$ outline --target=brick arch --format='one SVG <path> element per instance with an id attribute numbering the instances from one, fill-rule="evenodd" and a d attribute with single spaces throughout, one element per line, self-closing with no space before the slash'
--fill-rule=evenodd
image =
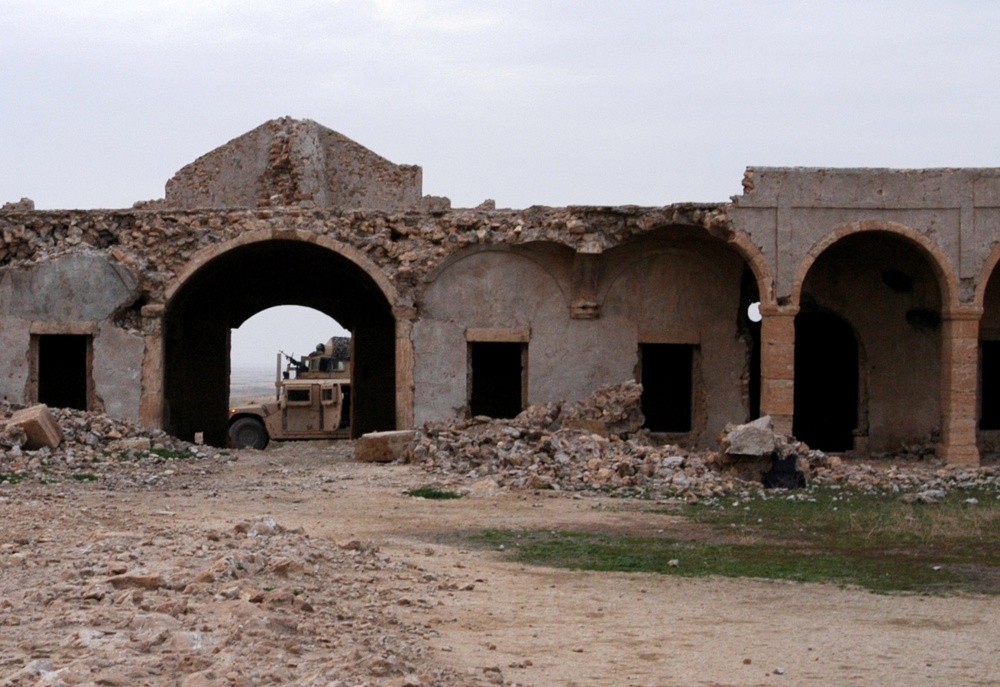
<path id="1" fill-rule="evenodd" d="M 729 242 L 742 257 L 753 273 L 756 280 L 762 305 L 776 305 L 774 285 L 774 278 L 770 267 L 763 253 L 757 245 L 753 243 L 749 236 L 741 232 L 736 232 Z"/>
<path id="2" fill-rule="evenodd" d="M 187 440 L 200 430 L 207 444 L 223 447 L 227 439 L 229 329 L 267 307 L 290 304 L 312 307 L 351 329 L 355 342 L 352 369 L 352 435 L 407 426 L 412 412 L 412 373 L 407 363 L 406 342 L 400 340 L 401 323 L 405 323 L 405 309 L 398 305 L 397 292 L 383 272 L 356 249 L 308 231 L 269 229 L 253 231 L 196 252 L 165 290 L 159 370 L 150 370 L 162 378 L 163 408 L 160 413 L 165 430 Z"/>
<path id="3" fill-rule="evenodd" d="M 847 236 L 865 232 L 876 232 L 887 233 L 899 236 L 909 241 L 922 251 L 937 278 L 942 300 L 942 308 L 943 312 L 954 311 L 960 307 L 958 281 L 947 257 L 933 241 L 919 232 L 905 225 L 891 221 L 875 220 L 864 220 L 840 226 L 820 239 L 812 245 L 801 262 L 797 271 L 792 285 L 791 304 L 796 307 L 800 305 L 803 284 L 809 272 L 819 256 L 835 243 Z"/>
<path id="4" fill-rule="evenodd" d="M 985 262 L 979 276 L 974 297 L 974 307 L 981 310 L 984 306 L 985 302 L 985 295 L 987 286 L 995 271 L 998 264 L 1000 264 L 1000 244 L 997 244 L 992 250 Z"/>
<path id="5" fill-rule="evenodd" d="M 168 306 L 178 292 L 194 274 L 212 260 L 242 246 L 274 240 L 295 241 L 314 244 L 328 249 L 347 259 L 364 272 L 377 285 L 396 316 L 398 307 L 398 292 L 383 270 L 369 260 L 366 254 L 350 245 L 344 244 L 331 238 L 307 231 L 298 230 L 262 229 L 248 232 L 234 239 L 205 247 L 195 253 L 165 289 L 164 304 Z"/>

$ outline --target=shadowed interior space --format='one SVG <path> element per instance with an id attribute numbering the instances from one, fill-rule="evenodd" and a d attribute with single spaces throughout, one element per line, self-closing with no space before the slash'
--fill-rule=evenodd
<path id="1" fill-rule="evenodd" d="M 279 305 L 297 305 L 313 308 L 335 319 L 354 336 L 354 362 L 352 370 L 352 433 L 355 437 L 366 432 L 395 429 L 395 324 L 390 305 L 374 280 L 353 262 L 328 248 L 293 240 L 271 240 L 237 247 L 207 262 L 188 279 L 171 300 L 165 318 L 165 393 L 164 426 L 173 435 L 192 441 L 196 432 L 203 432 L 206 444 L 224 446 L 227 441 L 230 335 L 232 330 L 260 311 Z"/>
<path id="2" fill-rule="evenodd" d="M 89 352 L 91 337 L 84 335 L 41 335 L 37 337 L 38 373 L 38 402 L 46 404 L 51 407 L 70 408 L 81 410 L 88 410 Z"/>
<path id="3" fill-rule="evenodd" d="M 690 432 L 692 421 L 692 400 L 693 384 L 692 371 L 694 346 L 686 344 L 640 344 L 641 381 L 643 388 L 641 407 L 645 420 L 645 427 L 654 432 Z"/>
<path id="4" fill-rule="evenodd" d="M 469 342 L 470 378 L 470 412 L 472 416 L 482 415 L 494 418 L 513 418 L 525 407 L 523 387 L 524 371 L 524 357 L 526 353 L 526 345 L 518 342 Z"/>

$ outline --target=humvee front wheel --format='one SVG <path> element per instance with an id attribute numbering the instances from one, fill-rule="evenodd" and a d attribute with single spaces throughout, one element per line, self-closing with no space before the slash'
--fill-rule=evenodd
<path id="1" fill-rule="evenodd" d="M 243 417 L 232 422 L 229 428 L 229 436 L 235 448 L 246 448 L 263 449 L 269 444 L 269 437 L 266 429 L 259 419 L 252 417 Z"/>

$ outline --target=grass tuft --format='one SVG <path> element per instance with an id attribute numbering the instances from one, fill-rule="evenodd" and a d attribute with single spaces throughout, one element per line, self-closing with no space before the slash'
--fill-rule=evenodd
<path id="1" fill-rule="evenodd" d="M 441 490 L 431 487 L 421 487 L 404 492 L 409 496 L 434 500 L 443 500 L 458 499 L 462 498 L 462 494 L 456 492 Z"/>

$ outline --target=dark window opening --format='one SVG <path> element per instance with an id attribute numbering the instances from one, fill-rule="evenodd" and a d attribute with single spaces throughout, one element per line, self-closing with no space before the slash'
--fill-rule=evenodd
<path id="1" fill-rule="evenodd" d="M 38 402 L 52 407 L 88 410 L 88 384 L 89 372 L 88 355 L 90 344 L 90 337 L 85 335 L 39 335 L 38 340 Z"/>
<path id="2" fill-rule="evenodd" d="M 303 404 L 308 404 L 311 402 L 310 389 L 306 388 L 307 389 L 287 389 L 287 399 L 288 403 Z"/>
<path id="3" fill-rule="evenodd" d="M 981 406 L 980 429 L 987 430 L 995 430 L 1000 429 L 1000 341 L 981 341 Z"/>
<path id="4" fill-rule="evenodd" d="M 858 343 L 853 330 L 847 322 L 832 313 L 824 312 L 799 313 L 795 321 L 794 392 L 793 434 L 812 448 L 825 451 L 844 451 L 853 449 L 854 431 L 857 427 L 859 406 L 859 354 Z"/>
<path id="5" fill-rule="evenodd" d="M 694 346 L 689 344 L 640 344 L 640 379 L 643 387 L 641 407 L 645 420 L 645 427 L 654 432 L 690 432 L 692 425 L 693 367 L 693 356 Z"/>
<path id="6" fill-rule="evenodd" d="M 482 415 L 494 418 L 513 418 L 524 409 L 524 374 L 527 345 L 516 342 L 469 342 L 469 349 L 471 377 L 469 403 L 470 411 L 473 416 Z"/>

